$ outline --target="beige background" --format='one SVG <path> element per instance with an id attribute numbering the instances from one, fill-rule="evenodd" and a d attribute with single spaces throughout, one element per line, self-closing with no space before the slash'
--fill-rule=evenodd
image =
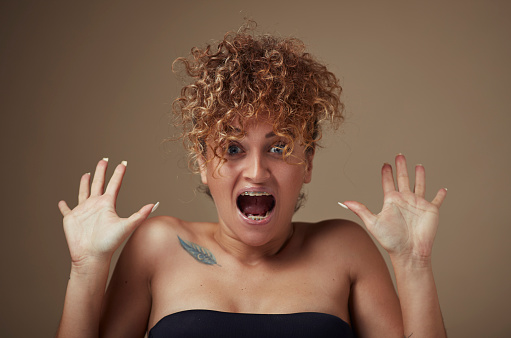
<path id="1" fill-rule="evenodd" d="M 61 198 L 74 205 L 80 175 L 93 169 L 98 159 L 109 156 L 113 164 L 128 159 L 128 172 L 118 204 L 118 212 L 125 217 L 145 203 L 161 201 L 157 214 L 168 214 L 190 220 L 215 220 L 215 209 L 209 200 L 193 192 L 199 180 L 187 171 L 179 143 L 160 147 L 160 142 L 168 133 L 168 112 L 181 82 L 169 71 L 172 60 L 242 24 L 245 15 L 256 20 L 263 31 L 302 38 L 314 54 L 342 79 L 347 119 L 342 131 L 328 136 L 317 156 L 307 205 L 295 218 L 314 221 L 327 218 L 356 218 L 336 205 L 337 200 L 358 199 L 375 211 L 381 206 L 380 165 L 401 151 L 407 155 L 411 164 L 424 163 L 428 173 L 429 199 L 439 187 L 449 187 L 448 197 L 442 208 L 441 223 L 435 247 L 434 266 L 446 326 L 451 337 L 505 337 L 510 335 L 509 304 L 511 300 L 510 195 L 511 93 L 511 4 L 507 1 L 232 1 L 111 1 L 106 4 L 100 1 L 2 1 L 0 8 L 0 68 L 2 216 L 1 236 L 0 337 L 52 336 L 61 312 L 70 263 L 57 205 Z"/>

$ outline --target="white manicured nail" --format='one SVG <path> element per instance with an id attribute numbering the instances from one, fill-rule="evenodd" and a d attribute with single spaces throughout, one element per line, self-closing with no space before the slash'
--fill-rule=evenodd
<path id="1" fill-rule="evenodd" d="M 338 202 L 339 205 L 346 209 L 349 209 L 348 206 L 347 206 L 344 204 L 340 202 Z"/>
<path id="2" fill-rule="evenodd" d="M 122 165 L 127 166 L 127 161 L 122 161 L 121 163 Z"/>
<path id="3" fill-rule="evenodd" d="M 155 211 L 158 207 L 159 206 L 159 202 L 157 202 L 153 207 L 151 211 L 151 213 Z"/>
<path id="4" fill-rule="evenodd" d="M 103 160 L 107 162 L 108 162 L 109 158 L 104 158 L 101 160 Z"/>

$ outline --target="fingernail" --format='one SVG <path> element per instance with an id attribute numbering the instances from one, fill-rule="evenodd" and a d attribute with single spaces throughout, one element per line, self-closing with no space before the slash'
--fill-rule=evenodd
<path id="1" fill-rule="evenodd" d="M 127 161 L 122 161 L 121 163 L 122 165 L 127 166 Z"/>
<path id="2" fill-rule="evenodd" d="M 159 206 L 159 202 L 157 202 L 153 207 L 151 211 L 151 213 L 155 211 L 158 207 Z"/>
<path id="3" fill-rule="evenodd" d="M 101 160 L 103 160 L 107 162 L 108 162 L 109 158 L 104 158 Z"/>
<path id="4" fill-rule="evenodd" d="M 340 202 L 338 202 L 339 205 L 346 209 L 349 209 L 348 206 L 347 206 L 344 204 Z"/>
<path id="5" fill-rule="evenodd" d="M 444 187 L 444 190 L 447 191 L 448 191 L 448 189 Z"/>
<path id="6" fill-rule="evenodd" d="M 423 168 L 423 164 L 416 164 L 416 166 L 422 166 Z"/>
<path id="7" fill-rule="evenodd" d="M 396 156 L 403 155 L 401 152 L 399 154 L 398 152 Z"/>

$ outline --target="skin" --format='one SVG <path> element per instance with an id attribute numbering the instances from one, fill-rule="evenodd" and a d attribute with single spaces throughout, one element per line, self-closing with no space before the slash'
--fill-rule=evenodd
<path id="1" fill-rule="evenodd" d="M 302 185 L 311 181 L 312 165 L 306 166 L 305 162 L 312 164 L 313 154 L 305 156 L 305 150 L 302 145 L 298 145 L 287 162 L 282 159 L 282 149 L 285 145 L 285 140 L 273 134 L 272 124 L 265 119 L 253 121 L 247 126 L 248 132 L 247 136 L 239 142 L 232 142 L 228 147 L 227 162 L 218 167 L 218 158 L 201 165 L 201 175 L 202 183 L 208 185 L 216 205 L 219 221 L 214 236 L 217 242 L 228 251 L 249 263 L 255 264 L 262 257 L 276 253 L 292 232 L 291 220 Z M 264 225 L 254 226 L 243 221 L 236 204 L 236 199 L 241 191 L 255 191 L 257 190 L 269 192 L 275 197 L 276 205 L 272 213 L 270 222 Z M 214 157 L 209 149 L 208 157 Z"/>
<path id="2" fill-rule="evenodd" d="M 441 189 L 432 202 L 424 200 L 425 186 L 424 167 L 416 166 L 416 191 L 410 191 L 404 155 L 396 156 L 397 190 L 394 183 L 391 165 L 385 164 L 382 169 L 384 203 L 382 211 L 375 215 L 359 202 L 345 201 L 346 205 L 360 217 L 368 229 L 389 253 L 395 270 L 400 298 L 396 295 L 385 263 L 366 231 L 356 224 L 345 220 L 329 220 L 316 223 L 292 223 L 292 215 L 302 184 L 311 182 L 313 154 L 306 154 L 302 146 L 296 146 L 290 163 L 283 160 L 279 152 L 282 140 L 271 133 L 272 127 L 264 118 L 246 126 L 247 136 L 233 147 L 227 162 L 218 168 L 216 158 L 201 167 L 201 180 L 209 186 L 218 212 L 218 222 L 195 223 L 164 216 L 147 219 L 153 204 L 146 205 L 128 219 L 120 219 L 115 212 L 115 202 L 126 167 L 118 165 L 104 193 L 106 162 L 100 160 L 90 189 L 90 175 L 84 175 L 81 180 L 78 206 L 71 210 L 63 200 L 58 205 L 64 217 L 64 228 L 72 259 L 71 274 L 58 336 L 105 337 L 113 336 L 140 337 L 166 315 L 189 309 L 209 309 L 229 312 L 268 313 L 323 312 L 337 316 L 352 325 L 359 337 L 401 337 L 415 333 L 419 336 L 441 337 L 445 334 L 431 268 L 431 249 L 438 224 L 438 210 L 445 196 L 445 189 Z M 269 222 L 262 225 L 249 224 L 239 215 L 235 200 L 241 190 L 268 190 L 275 196 L 276 206 Z M 178 237 L 209 250 L 218 264 L 202 264 L 180 245 Z M 112 253 L 137 227 L 121 254 L 106 294 L 104 292 Z"/>

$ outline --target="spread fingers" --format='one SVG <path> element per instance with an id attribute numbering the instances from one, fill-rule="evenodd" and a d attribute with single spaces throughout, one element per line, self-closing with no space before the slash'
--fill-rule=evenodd
<path id="1" fill-rule="evenodd" d="M 395 191 L 395 185 L 393 176 L 392 167 L 389 163 L 385 163 L 382 168 L 382 185 L 384 194 Z"/>
<path id="2" fill-rule="evenodd" d="M 82 175 L 80 182 L 78 198 L 78 204 L 80 204 L 86 200 L 89 197 L 90 193 L 90 173 L 85 173 L 87 174 Z"/>
<path id="3" fill-rule="evenodd" d="M 116 198 L 120 189 L 121 185 L 126 169 L 127 163 L 126 161 L 122 161 L 122 163 L 117 166 L 107 186 L 106 191 L 105 193 L 114 196 L 114 198 Z"/>
<path id="4" fill-rule="evenodd" d="M 105 177 L 108 164 L 108 160 L 109 159 L 105 158 L 99 161 L 95 171 L 93 180 L 91 188 L 91 196 L 98 196 L 103 194 L 104 185 L 105 181 Z"/>
<path id="5" fill-rule="evenodd" d="M 425 188 L 426 190 L 425 181 L 425 169 L 421 164 L 417 164 L 415 168 L 415 185 L 414 190 L 415 194 L 419 196 L 424 198 L 425 196 Z"/>
<path id="6" fill-rule="evenodd" d="M 400 154 L 398 154 L 395 159 L 396 167 L 396 174 L 398 190 L 401 192 L 408 191 L 410 191 L 409 178 L 407 170 L 406 161 L 404 155 Z"/>

